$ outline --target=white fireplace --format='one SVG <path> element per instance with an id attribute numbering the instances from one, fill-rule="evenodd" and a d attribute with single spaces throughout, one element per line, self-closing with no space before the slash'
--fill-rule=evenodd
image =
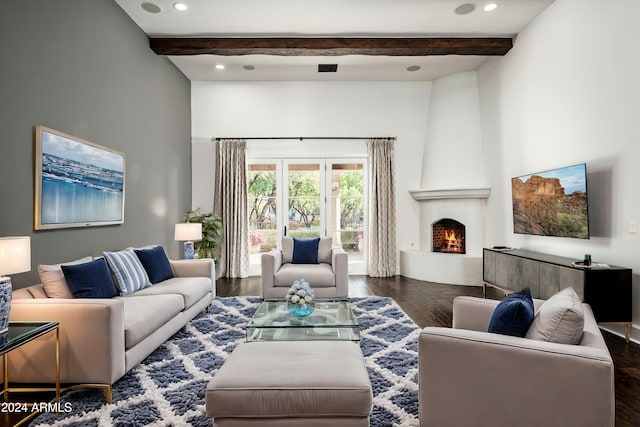
<path id="1" fill-rule="evenodd" d="M 446 190 L 447 197 L 442 196 L 442 190 L 420 190 L 411 192 L 412 196 L 421 203 L 421 221 L 423 225 L 420 238 L 421 246 L 418 250 L 400 250 L 400 273 L 406 277 L 440 283 L 467 285 L 482 285 L 482 249 L 485 245 L 485 200 L 491 190 L 485 187 L 450 190 Z M 441 244 L 435 244 L 439 239 L 434 237 L 434 225 L 447 218 L 464 226 L 464 241 L 445 245 L 444 251 Z"/>
<path id="2" fill-rule="evenodd" d="M 476 72 L 464 72 L 443 77 L 434 81 L 431 93 L 421 180 L 418 190 L 410 191 L 411 195 L 420 205 L 421 218 L 417 228 L 420 239 L 419 247 L 400 251 L 400 268 L 402 276 L 440 283 L 470 285 L 482 285 L 482 249 L 486 244 L 486 199 L 490 193 L 489 185 L 485 185 L 481 136 Z M 460 224 L 447 230 L 448 234 L 444 242 L 444 230 L 435 230 L 438 235 L 434 235 L 434 225 L 444 220 L 449 224 Z M 460 236 L 461 229 L 464 235 Z"/>

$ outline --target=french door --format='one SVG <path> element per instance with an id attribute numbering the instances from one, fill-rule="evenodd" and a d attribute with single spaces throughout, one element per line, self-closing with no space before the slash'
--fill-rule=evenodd
<path id="1" fill-rule="evenodd" d="M 250 274 L 260 274 L 260 254 L 276 247 L 282 236 L 303 238 L 309 237 L 332 236 L 334 246 L 340 246 L 347 251 L 349 258 L 349 270 L 351 274 L 365 274 L 366 225 L 365 159 L 254 159 L 249 161 L 248 174 L 248 198 L 251 262 Z"/>

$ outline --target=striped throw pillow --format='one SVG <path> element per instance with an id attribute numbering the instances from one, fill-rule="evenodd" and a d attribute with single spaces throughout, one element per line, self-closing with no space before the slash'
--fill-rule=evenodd
<path id="1" fill-rule="evenodd" d="M 139 290 L 151 285 L 147 273 L 133 250 L 123 250 L 116 252 L 103 252 L 103 253 L 114 276 L 121 296 L 123 296 Z"/>

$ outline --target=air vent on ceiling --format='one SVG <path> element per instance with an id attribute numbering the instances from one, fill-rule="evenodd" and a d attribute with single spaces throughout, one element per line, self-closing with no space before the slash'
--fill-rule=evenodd
<path id="1" fill-rule="evenodd" d="M 318 72 L 337 72 L 337 70 L 338 64 L 319 64 L 318 67 Z"/>

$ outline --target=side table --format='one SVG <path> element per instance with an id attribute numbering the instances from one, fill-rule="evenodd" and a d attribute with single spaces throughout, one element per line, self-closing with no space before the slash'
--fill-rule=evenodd
<path id="1" fill-rule="evenodd" d="M 60 401 L 60 345 L 59 322 L 9 322 L 8 331 L 0 335 L 0 354 L 3 360 L 4 386 L 1 393 L 4 397 L 5 412 L 14 413 L 26 412 L 28 416 L 15 425 L 20 425 L 38 413 L 31 408 L 28 412 L 23 404 L 12 405 L 9 401 L 9 392 L 32 392 L 55 391 L 56 408 Z M 36 339 L 55 330 L 56 342 L 55 360 L 56 378 L 55 389 L 51 388 L 9 388 L 8 354 L 12 351 L 31 341 Z M 11 410 L 13 405 L 15 410 Z"/>

